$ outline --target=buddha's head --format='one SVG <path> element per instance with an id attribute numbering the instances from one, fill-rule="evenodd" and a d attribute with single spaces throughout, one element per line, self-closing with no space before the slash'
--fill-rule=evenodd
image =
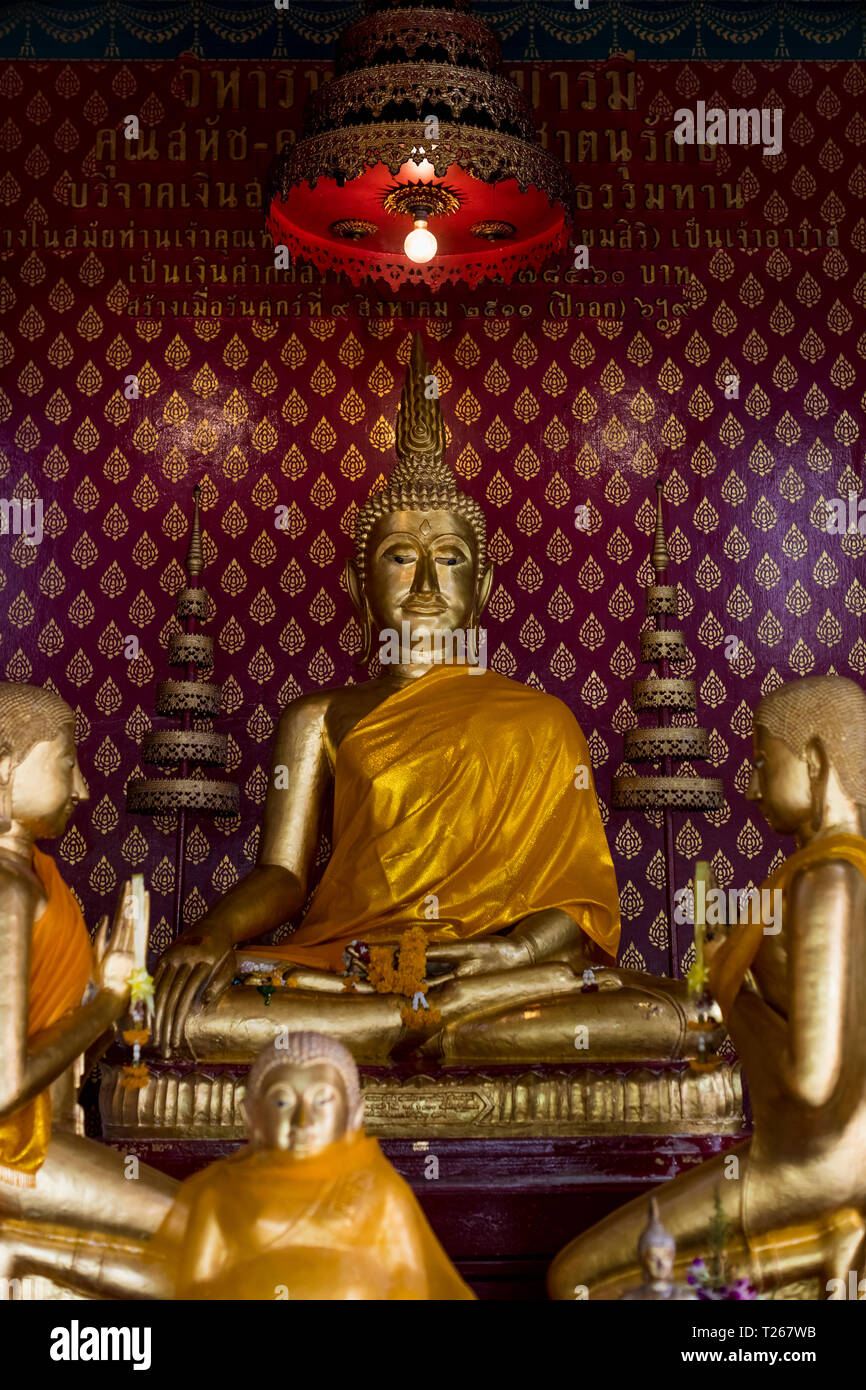
<path id="1" fill-rule="evenodd" d="M 13 822 L 24 827 L 33 838 L 49 838 L 61 835 L 75 806 L 88 797 L 87 787 L 78 765 L 74 736 L 74 714 L 68 705 L 54 693 L 44 688 L 11 682 L 0 682 L 0 833 L 8 832 Z"/>
<path id="2" fill-rule="evenodd" d="M 866 816 L 866 694 L 855 682 L 840 676 L 807 677 L 779 686 L 760 702 L 754 716 L 754 766 L 746 798 L 757 803 L 769 825 L 780 834 L 803 836 L 821 829 L 829 810 L 831 815 L 847 802 L 855 805 L 861 817 Z"/>
<path id="3" fill-rule="evenodd" d="M 650 1219 L 639 1240 L 638 1253 L 640 1263 L 647 1283 L 671 1283 L 673 1278 L 676 1251 L 675 1240 L 661 1223 L 656 1198 L 650 1198 Z"/>
<path id="4" fill-rule="evenodd" d="M 421 651 L 429 651 L 437 633 L 475 630 L 491 590 L 493 571 L 486 559 L 486 530 L 483 512 L 475 501 L 459 491 L 445 459 L 445 430 L 420 336 L 415 336 L 397 417 L 395 446 L 398 460 L 385 489 L 372 495 L 359 511 L 355 528 L 355 557 L 346 566 L 347 587 L 360 616 L 364 633 L 363 661 L 367 659 L 380 632 L 409 633 L 409 645 L 416 641 Z"/>
<path id="5" fill-rule="evenodd" d="M 311 1031 L 299 1031 L 281 1035 L 259 1054 L 247 1078 L 244 1105 L 251 1142 L 255 1147 L 282 1150 L 299 1159 L 312 1157 L 359 1130 L 363 1120 L 363 1105 L 357 1068 L 349 1051 L 331 1037 Z"/>

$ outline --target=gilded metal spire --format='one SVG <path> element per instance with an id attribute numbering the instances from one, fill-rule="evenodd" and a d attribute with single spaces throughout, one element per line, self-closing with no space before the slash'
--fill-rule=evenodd
<path id="1" fill-rule="evenodd" d="M 669 559 L 663 522 L 662 509 L 663 485 L 659 479 L 656 483 L 657 499 L 656 526 L 651 558 L 653 567 L 657 575 L 665 572 L 669 563 Z"/>
<path id="2" fill-rule="evenodd" d="M 204 558 L 201 537 L 199 502 L 201 490 L 200 486 L 196 485 L 193 490 L 194 506 L 194 513 L 189 545 L 185 562 L 187 573 L 192 577 L 200 574 L 204 568 Z"/>

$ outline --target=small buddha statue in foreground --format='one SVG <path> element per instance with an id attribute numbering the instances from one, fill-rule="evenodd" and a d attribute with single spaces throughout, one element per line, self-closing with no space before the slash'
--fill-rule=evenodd
<path id="1" fill-rule="evenodd" d="M 457 1273 L 430 1228 L 410 1188 L 385 1159 L 376 1140 L 365 1135 L 358 1072 L 351 1054 L 335 1040 L 309 1031 L 288 1034 L 266 1048 L 250 1070 L 244 1102 L 250 1145 L 184 1182 L 148 1257 L 165 1261 L 174 1297 L 194 1299 L 386 1300 L 470 1300 L 475 1297 Z"/>
<path id="2" fill-rule="evenodd" d="M 729 1233 L 724 1258 L 761 1292 L 804 1280 L 817 1280 L 820 1296 L 862 1266 L 866 1255 L 866 868 L 866 694 L 853 680 L 825 675 L 785 683 L 763 699 L 754 714 L 754 769 L 747 795 L 777 834 L 794 836 L 798 848 L 762 887 L 779 898 L 781 929 L 774 903 L 772 924 L 748 920 L 704 943 L 710 986 L 743 1063 L 755 1120 L 752 1138 L 668 1183 L 654 1194 L 662 1220 L 675 1239 L 683 1265 L 704 1253 L 716 1189 Z M 611 1215 L 567 1246 L 550 1267 L 549 1288 L 555 1298 L 614 1298 L 634 1280 L 633 1246 L 647 1218 L 648 1199 L 642 1196 Z"/>
<path id="3" fill-rule="evenodd" d="M 675 1058 L 694 1046 L 685 984 L 613 968 L 620 932 L 618 890 L 594 786 L 587 743 L 571 713 L 561 700 L 486 669 L 480 622 L 492 585 L 484 516 L 477 503 L 459 491 L 445 459 L 445 428 L 419 336 L 415 338 L 396 421 L 397 464 L 386 488 L 372 495 L 357 514 L 354 560 L 347 564 L 346 584 L 360 616 L 367 657 L 377 649 L 384 668 L 376 678 L 302 696 L 284 710 L 276 736 L 257 865 L 167 951 L 156 972 L 156 1038 L 163 1054 L 245 1061 L 283 1028 L 320 1030 L 340 1039 L 361 1061 L 382 1063 L 408 1051 L 453 1061 L 574 1061 L 578 1029 L 589 1045 L 580 1060 Z M 276 947 L 252 942 L 297 916 L 307 900 L 320 822 L 334 784 L 332 854 L 300 925 Z M 423 947 L 416 973 L 387 961 L 377 976 L 363 967 L 364 954 L 394 955 L 415 931 Z M 587 988 L 583 972 L 597 964 L 595 988 Z M 402 976 L 403 993 L 387 983 Z"/>
<path id="4" fill-rule="evenodd" d="M 697 1293 L 687 1285 L 677 1283 L 674 1278 L 676 1244 L 674 1239 L 661 1223 L 656 1200 L 651 1196 L 649 1203 L 649 1221 L 638 1242 L 638 1258 L 643 1278 L 640 1286 L 625 1290 L 620 1299 L 627 1301 L 697 1301 Z"/>
<path id="5" fill-rule="evenodd" d="M 349 1052 L 332 1039 L 314 1032 L 288 1033 L 267 1046 L 250 1070 L 243 1102 L 250 1144 L 185 1180 L 154 1239 L 139 1246 L 95 1236 L 77 1245 L 77 1289 L 86 1294 L 92 1284 L 101 1294 L 121 1298 L 201 1300 L 380 1301 L 463 1301 L 475 1299 L 434 1236 L 413 1193 L 362 1128 L 363 1106 L 357 1068 Z M 43 1271 L 67 1238 L 59 1231 L 27 1243 L 28 1269 Z"/>
<path id="6" fill-rule="evenodd" d="M 34 841 L 61 836 L 75 807 L 89 795 L 76 758 L 73 710 L 48 689 L 0 681 L 0 979 L 0 1276 L 15 1261 L 16 1231 L 32 1223 L 107 1230 L 120 1236 L 145 1237 L 157 1227 L 169 1204 L 177 1183 L 143 1164 L 135 1183 L 125 1180 L 123 1155 L 81 1136 L 75 1074 L 80 1057 L 104 1036 L 129 1006 L 128 978 L 134 964 L 131 884 L 123 890 L 110 937 L 106 918 L 97 932 L 94 951 L 77 902 L 50 855 L 39 849 Z"/>

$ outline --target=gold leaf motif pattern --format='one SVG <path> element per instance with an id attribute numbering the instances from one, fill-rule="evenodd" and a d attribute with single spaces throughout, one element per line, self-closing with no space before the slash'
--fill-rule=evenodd
<path id="1" fill-rule="evenodd" d="M 855 308 L 866 307 L 859 219 L 866 183 L 857 170 L 866 124 L 857 114 L 816 143 L 843 76 L 822 74 L 812 94 L 798 90 L 805 67 L 790 64 L 783 101 L 795 158 L 743 169 L 739 180 L 764 243 L 681 250 L 692 275 L 679 337 L 670 337 L 631 306 L 622 321 L 559 320 L 547 313 L 547 288 L 520 284 L 513 299 L 533 303 L 532 318 L 464 315 L 456 302 L 447 317 L 420 321 L 451 437 L 448 455 L 464 487 L 486 506 L 496 576 L 487 616 L 492 667 L 567 700 L 586 732 L 621 884 L 624 962 L 663 971 L 668 947 L 657 818 L 612 816 L 605 808 L 622 730 L 634 724 L 627 688 L 637 668 L 656 475 L 664 478 L 671 567 L 714 764 L 729 800 L 723 812 L 676 821 L 678 870 L 683 883 L 698 852 L 711 852 L 719 881 L 745 885 L 768 872 L 776 842 L 740 798 L 748 772 L 751 712 L 764 690 L 795 675 L 832 670 L 864 679 L 862 537 L 826 534 L 827 499 L 858 495 L 864 343 Z M 243 792 L 238 821 L 191 823 L 183 920 L 192 922 L 253 863 L 267 779 L 267 748 L 281 705 L 298 694 L 356 678 L 360 634 L 340 581 L 355 509 L 388 471 L 411 327 L 405 317 L 299 316 L 283 320 L 129 317 L 100 248 L 64 256 L 22 251 L 0 276 L 1 471 L 7 496 L 43 496 L 45 540 L 39 548 L 2 536 L 0 658 L 4 679 L 50 681 L 75 706 L 90 797 L 56 848 L 92 924 L 134 866 L 143 866 L 154 891 L 153 945 L 166 945 L 175 871 L 172 823 L 126 817 L 122 793 L 153 715 L 153 682 L 162 678 L 188 529 L 192 483 L 200 482 L 208 584 L 230 764 Z M 56 149 L 87 148 L 63 73 L 51 87 L 40 70 L 27 102 L 15 102 L 22 156 L 6 154 L 23 202 L 50 196 L 39 184 L 52 162 L 34 152 L 55 114 Z M 803 255 L 784 236 L 803 216 L 814 227 L 841 226 L 840 242 Z M 738 81 L 769 89 L 762 65 L 744 63 Z M 139 398 L 124 397 L 124 376 L 135 373 Z M 136 635 L 142 654 L 127 660 L 124 638 Z M 723 394 L 730 374 L 740 378 L 739 400 Z M 574 526 L 575 505 L 588 508 L 589 526 Z M 735 659 L 724 652 L 729 635 L 741 640 Z"/>

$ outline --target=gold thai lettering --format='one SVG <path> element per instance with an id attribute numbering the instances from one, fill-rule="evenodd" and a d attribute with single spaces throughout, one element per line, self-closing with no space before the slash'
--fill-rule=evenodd
<path id="1" fill-rule="evenodd" d="M 246 71 L 245 76 L 256 82 L 256 105 L 258 110 L 263 110 L 267 109 L 267 75 L 264 69 L 257 68 Z"/>
<path id="2" fill-rule="evenodd" d="M 278 76 L 284 87 L 283 95 L 279 98 L 278 105 L 283 109 L 291 109 L 294 105 L 294 69 L 281 69 Z"/>
<path id="3" fill-rule="evenodd" d="M 239 86 L 240 70 L 236 67 L 231 69 L 228 75 L 221 69 L 211 69 L 209 74 L 214 85 L 217 107 L 221 109 L 225 107 L 228 98 L 231 97 L 231 108 L 235 110 L 239 109 Z"/>
<path id="4" fill-rule="evenodd" d="M 628 143 L 628 134 L 625 130 L 608 128 L 604 132 L 608 139 L 609 157 L 611 163 L 620 159 L 625 163 L 629 163 L 632 157 L 631 149 Z"/>
<path id="5" fill-rule="evenodd" d="M 205 117 L 205 126 L 197 128 L 196 132 L 199 137 L 199 150 L 198 155 L 199 161 L 212 160 L 216 161 L 219 157 L 219 116 Z"/>
<path id="6" fill-rule="evenodd" d="M 582 110 L 593 110 L 597 109 L 597 81 L 595 73 L 589 70 L 585 70 L 578 74 L 578 82 L 585 82 L 587 89 L 587 99 L 581 100 L 578 104 Z"/>
<path id="7" fill-rule="evenodd" d="M 582 129 L 577 132 L 577 158 L 579 162 L 588 161 L 594 163 L 598 163 L 598 132 L 594 130 L 586 130 Z"/>
<path id="8" fill-rule="evenodd" d="M 200 105 L 201 82 L 200 70 L 194 68 L 186 68 L 181 70 L 181 84 L 186 87 L 183 100 L 186 108 L 196 108 Z"/>
<path id="9" fill-rule="evenodd" d="M 137 140 L 124 140 L 124 158 L 132 161 L 157 160 L 159 156 L 155 133 L 152 129 L 141 129 Z"/>
<path id="10" fill-rule="evenodd" d="M 233 161 L 247 159 L 248 146 L 247 127 L 242 128 L 229 130 L 227 136 L 228 158 Z"/>
<path id="11" fill-rule="evenodd" d="M 626 95 L 622 91 L 622 74 L 619 68 L 614 68 L 605 74 L 605 78 L 611 87 L 611 91 L 607 99 L 607 105 L 610 109 L 617 110 L 623 109 L 634 110 L 636 105 L 636 75 L 634 70 L 628 70 L 626 74 Z"/>
<path id="12" fill-rule="evenodd" d="M 102 128 L 97 131 L 94 146 L 94 152 L 96 159 L 101 161 L 107 157 L 111 162 L 117 159 L 116 149 L 117 133 L 114 128 Z"/>
<path id="13" fill-rule="evenodd" d="M 184 122 L 181 126 L 169 132 L 167 151 L 169 160 L 174 161 L 185 162 L 187 157 L 187 146 L 186 123 Z"/>
<path id="14" fill-rule="evenodd" d="M 568 84 L 568 73 L 564 70 L 556 70 L 547 74 L 548 80 L 558 82 L 559 108 L 560 112 L 569 110 Z"/>

